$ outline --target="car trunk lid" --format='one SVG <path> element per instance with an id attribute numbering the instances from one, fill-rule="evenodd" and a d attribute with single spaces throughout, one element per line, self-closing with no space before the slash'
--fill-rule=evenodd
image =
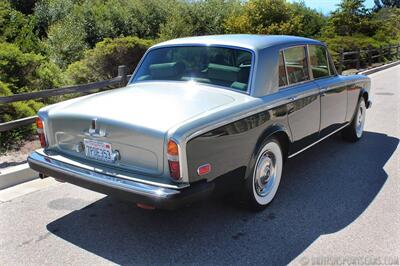
<path id="1" fill-rule="evenodd" d="M 195 84 L 178 82 L 142 82 L 123 88 L 88 96 L 78 100 L 74 100 L 57 105 L 50 109 L 47 123 L 51 133 L 53 146 L 63 152 L 89 160 L 98 161 L 87 157 L 85 151 L 81 149 L 84 142 L 90 140 L 99 141 L 111 145 L 112 152 L 118 152 L 120 156 L 115 162 L 100 161 L 103 163 L 153 175 L 162 175 L 164 167 L 164 150 L 168 130 L 175 125 L 211 110 L 235 102 L 233 98 L 220 89 Z"/>

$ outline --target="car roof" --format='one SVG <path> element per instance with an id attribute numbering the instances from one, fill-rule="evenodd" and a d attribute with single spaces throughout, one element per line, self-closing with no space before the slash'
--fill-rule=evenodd
<path id="1" fill-rule="evenodd" d="M 214 35 L 202 36 L 190 37 L 174 39 L 168 41 L 162 42 L 153 46 L 153 48 L 166 46 L 183 45 L 211 45 L 232 46 L 246 48 L 252 50 L 261 50 L 269 47 L 276 46 L 290 46 L 302 44 L 323 44 L 322 42 L 315 40 L 307 38 L 294 36 L 284 35 L 266 35 L 244 34 L 229 34 L 225 35 Z"/>

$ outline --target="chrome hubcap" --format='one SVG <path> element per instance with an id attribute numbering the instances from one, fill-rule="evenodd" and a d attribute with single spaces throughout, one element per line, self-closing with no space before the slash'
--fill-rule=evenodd
<path id="1" fill-rule="evenodd" d="M 265 151 L 260 157 L 256 167 L 254 184 L 256 192 L 259 196 L 263 197 L 269 194 L 273 187 L 276 177 L 276 159 L 273 153 L 269 151 Z"/>
<path id="2" fill-rule="evenodd" d="M 361 101 L 358 110 L 356 124 L 356 133 L 358 137 L 362 137 L 361 136 L 363 132 L 364 124 L 365 120 L 365 116 L 366 110 L 364 101 Z"/>

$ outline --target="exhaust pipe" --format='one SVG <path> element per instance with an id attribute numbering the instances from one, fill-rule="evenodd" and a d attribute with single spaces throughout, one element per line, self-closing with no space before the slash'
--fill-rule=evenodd
<path id="1" fill-rule="evenodd" d="M 39 177 L 40 179 L 44 179 L 48 177 L 50 177 L 42 173 L 39 173 Z"/>

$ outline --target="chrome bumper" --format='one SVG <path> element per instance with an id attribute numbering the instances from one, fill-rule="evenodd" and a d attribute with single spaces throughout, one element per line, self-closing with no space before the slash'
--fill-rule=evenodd
<path id="1" fill-rule="evenodd" d="M 186 187 L 181 188 L 177 187 L 172 188 L 168 187 L 164 184 L 148 184 L 123 178 L 97 172 L 93 170 L 86 169 L 62 162 L 45 155 L 43 153 L 33 152 L 28 158 L 29 167 L 34 170 L 47 176 L 51 176 L 58 179 L 89 189 L 102 193 L 119 197 L 138 203 L 146 204 L 165 209 L 174 209 L 206 196 L 212 191 L 214 187 L 212 183 L 206 183 L 196 184 Z"/>

